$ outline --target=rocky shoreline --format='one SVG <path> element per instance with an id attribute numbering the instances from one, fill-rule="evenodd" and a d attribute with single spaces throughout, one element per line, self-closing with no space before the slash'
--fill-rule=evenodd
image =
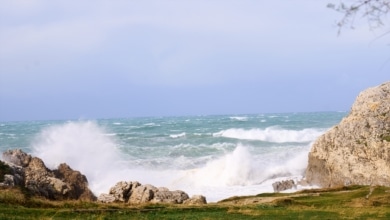
<path id="1" fill-rule="evenodd" d="M 340 123 L 318 138 L 314 143 L 308 157 L 308 164 L 305 177 L 301 182 L 295 183 L 292 179 L 273 183 L 274 192 L 278 192 L 297 187 L 297 184 L 304 184 L 315 185 L 326 188 L 353 185 L 390 186 L 390 81 L 376 87 L 370 88 L 360 93 L 352 107 L 350 113 Z M 10 187 L 21 187 L 34 196 L 43 197 L 50 200 L 72 200 L 95 201 L 103 203 L 122 203 L 132 205 L 151 203 L 179 204 L 198 205 L 207 204 L 206 198 L 201 195 L 195 195 L 190 198 L 186 192 L 178 190 L 172 191 L 164 187 L 158 187 L 147 184 L 143 185 L 136 181 L 121 181 L 112 186 L 109 192 L 96 196 L 88 187 L 88 181 L 86 176 L 75 170 L 65 163 L 60 164 L 57 169 L 52 170 L 48 169 L 40 158 L 31 156 L 19 149 L 4 151 L 0 165 L 0 189 Z"/>
<path id="2" fill-rule="evenodd" d="M 13 150 L 8 150 L 3 153 L 3 161 L 0 161 L 3 168 L 0 174 L 0 187 L 24 187 L 31 195 L 41 197 L 52 200 L 72 200 L 95 201 L 106 203 L 111 203 L 115 202 L 131 204 L 157 203 L 184 204 L 192 205 L 207 204 L 206 198 L 201 195 L 195 195 L 190 198 L 186 192 L 178 190 L 172 191 L 164 187 L 156 187 L 149 184 L 143 185 L 139 182 L 123 181 L 119 182 L 109 190 L 109 194 L 102 194 L 96 197 L 88 187 L 88 181 L 85 175 L 72 169 L 65 163 L 60 164 L 58 169 L 52 170 L 48 169 L 40 158 L 31 156 L 18 148 Z"/>

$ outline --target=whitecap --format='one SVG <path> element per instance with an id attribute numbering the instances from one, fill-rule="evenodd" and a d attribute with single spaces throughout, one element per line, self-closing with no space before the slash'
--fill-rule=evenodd
<path id="1" fill-rule="evenodd" d="M 186 135 L 186 134 L 184 131 L 183 133 L 175 134 L 170 135 L 171 138 L 176 138 L 185 137 Z"/>
<path id="2" fill-rule="evenodd" d="M 326 131 L 323 129 L 317 129 L 311 128 L 300 130 L 293 130 L 283 129 L 275 127 L 269 127 L 265 129 L 260 129 L 256 128 L 247 130 L 239 128 L 234 128 L 220 131 L 213 134 L 213 136 L 218 137 L 223 137 L 236 139 L 247 140 L 259 140 L 269 142 L 281 143 L 290 142 L 309 142 L 314 140 L 323 133 Z"/>

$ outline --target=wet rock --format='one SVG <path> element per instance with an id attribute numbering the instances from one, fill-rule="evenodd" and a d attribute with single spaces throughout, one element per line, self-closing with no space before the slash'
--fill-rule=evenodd
<path id="1" fill-rule="evenodd" d="M 274 192 L 279 192 L 294 188 L 296 188 L 296 184 L 295 184 L 294 180 L 286 180 L 282 181 L 278 181 L 272 184 Z"/>
<path id="2" fill-rule="evenodd" d="M 24 152 L 20 149 L 17 149 L 13 150 L 8 150 L 4 152 L 2 156 L 4 161 L 8 162 L 17 166 L 20 166 L 25 167 L 29 164 L 32 157 L 28 154 Z"/>

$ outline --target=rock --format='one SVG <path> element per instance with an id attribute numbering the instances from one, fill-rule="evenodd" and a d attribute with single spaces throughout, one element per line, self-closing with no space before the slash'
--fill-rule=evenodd
<path id="1" fill-rule="evenodd" d="M 25 167 L 29 164 L 32 157 L 28 154 L 24 152 L 20 149 L 16 149 L 14 150 L 8 150 L 4 152 L 3 153 L 3 160 L 16 165 L 19 166 Z"/>
<path id="2" fill-rule="evenodd" d="M 158 188 L 150 184 L 142 185 L 138 182 L 130 182 L 120 181 L 114 186 L 110 189 L 109 194 L 101 194 L 98 199 L 98 201 L 106 203 L 117 202 L 126 202 L 129 204 L 159 203 L 183 204 L 184 203 L 193 205 L 198 204 L 206 204 L 206 197 L 198 195 L 190 199 L 187 193 L 179 190 L 171 191 L 167 188 L 163 187 Z"/>
<path id="3" fill-rule="evenodd" d="M 104 203 L 111 203 L 115 202 L 116 199 L 114 195 L 112 194 L 108 194 L 102 193 L 102 195 L 101 193 L 97 199 L 97 201 Z"/>
<path id="4" fill-rule="evenodd" d="M 127 202 L 132 192 L 132 190 L 141 185 L 139 182 L 130 182 L 120 181 L 114 186 L 110 189 L 109 194 L 114 196 L 116 202 Z"/>
<path id="5" fill-rule="evenodd" d="M 57 178 L 66 183 L 69 189 L 67 192 L 67 198 L 69 199 L 90 200 L 95 200 L 96 198 L 88 187 L 88 182 L 86 176 L 81 174 L 79 171 L 76 171 L 70 168 L 66 163 L 63 163 L 59 165 L 58 169 L 53 171 L 56 178 Z"/>
<path id="6" fill-rule="evenodd" d="M 58 169 L 53 171 L 47 168 L 42 160 L 36 157 L 32 157 L 19 149 L 14 150 L 9 150 L 3 153 L 3 158 L 7 163 L 10 168 L 10 176 L 7 176 L 7 180 L 3 184 L 10 186 L 23 186 L 33 195 L 42 196 L 49 199 L 60 200 L 70 199 L 91 200 L 95 200 L 96 198 L 88 187 L 88 183 L 87 178 L 78 171 L 74 171 L 66 164 L 61 164 Z"/>
<path id="7" fill-rule="evenodd" d="M 201 195 L 195 195 L 190 198 L 186 200 L 184 200 L 183 204 L 190 205 L 200 205 L 207 204 L 206 197 L 205 197 Z"/>
<path id="8" fill-rule="evenodd" d="M 181 204 L 186 200 L 190 199 L 189 198 L 188 194 L 184 192 L 179 190 L 173 191 L 167 191 L 163 190 L 165 191 L 157 191 L 155 194 L 152 202 L 155 203 L 166 203 L 177 204 Z"/>
<path id="9" fill-rule="evenodd" d="M 1 184 L 0 182 L 0 185 L 5 186 L 15 186 L 15 178 L 14 176 L 9 174 L 5 174 L 4 176 L 4 180 Z"/>
<path id="10" fill-rule="evenodd" d="M 390 81 L 376 87 L 370 88 L 360 93 L 353 105 L 348 116 L 343 119 L 340 123 L 321 136 L 315 141 L 309 154 L 309 160 L 306 172 L 306 179 L 309 184 L 318 185 L 322 187 L 331 187 L 355 184 L 362 185 L 377 185 L 390 186 Z"/>
<path id="11" fill-rule="evenodd" d="M 294 181 L 292 180 L 285 180 L 283 181 L 278 181 L 272 184 L 274 191 L 274 192 L 278 192 L 294 188 L 296 188 L 296 185 Z"/>
<path id="12" fill-rule="evenodd" d="M 0 161 L 0 185 L 8 187 L 19 186 L 25 185 L 24 184 L 24 171 L 22 167 L 11 164 L 7 162 Z"/>
<path id="13" fill-rule="evenodd" d="M 143 185 L 139 186 L 132 190 L 132 192 L 129 198 L 128 203 L 133 204 L 137 204 L 146 203 L 150 201 L 154 198 L 154 194 L 157 190 L 157 188 L 151 185 L 146 184 L 148 185 Z"/>

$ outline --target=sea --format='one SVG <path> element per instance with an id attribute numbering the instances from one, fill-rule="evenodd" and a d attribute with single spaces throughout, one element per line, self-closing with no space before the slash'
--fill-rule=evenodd
<path id="1" fill-rule="evenodd" d="M 18 148 L 42 159 L 48 168 L 54 169 L 64 162 L 87 177 L 91 189 L 97 196 L 103 193 L 108 193 L 110 188 L 120 181 L 137 181 L 143 184 L 151 184 L 157 187 L 166 187 L 172 190 L 182 190 L 191 195 L 204 195 L 208 202 L 216 202 L 233 196 L 254 195 L 266 192 L 273 192 L 272 182 L 290 179 L 297 181 L 303 178 L 308 161 L 308 154 L 314 140 L 340 121 L 348 112 L 312 112 L 310 113 L 290 113 L 264 114 L 161 117 L 115 118 L 110 119 L 34 121 L 0 122 L 0 152 Z M 298 186 L 297 190 L 302 188 L 316 186 Z"/>

